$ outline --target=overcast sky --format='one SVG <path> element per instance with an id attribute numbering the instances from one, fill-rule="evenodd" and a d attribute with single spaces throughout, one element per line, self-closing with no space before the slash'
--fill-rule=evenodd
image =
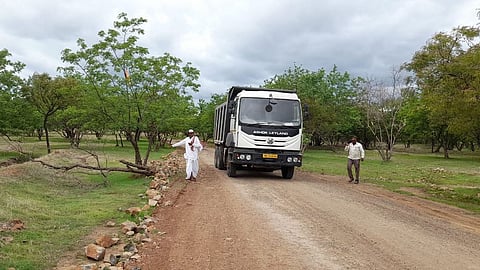
<path id="1" fill-rule="evenodd" d="M 0 49 L 7 48 L 12 55 L 11 59 L 25 63 L 27 67 L 21 75 L 27 77 L 36 72 L 57 75 L 56 68 L 64 65 L 60 59 L 60 52 L 66 48 L 77 50 L 76 40 L 83 37 L 89 45 L 98 41 L 97 31 L 112 28 L 119 12 L 126 12 L 129 18 L 142 17 L 149 21 L 143 26 L 145 34 L 141 39 L 141 45 L 147 47 L 152 55 L 160 55 L 167 52 L 192 64 L 201 71 L 200 82 L 202 86 L 195 98 L 207 98 L 213 93 L 222 93 L 233 85 L 259 86 L 264 80 L 281 73 L 296 64 L 311 70 L 325 69 L 330 71 L 334 64 L 342 71 L 358 76 L 387 80 L 393 66 L 398 66 L 407 61 L 437 32 L 450 30 L 459 25 L 476 25 L 479 21 L 476 15 L 480 2 L 472 0 L 405 0 L 401 1 L 385 0 L 246 0 L 240 1 L 202 0 L 114 0 L 69 0 L 0 0 Z"/>

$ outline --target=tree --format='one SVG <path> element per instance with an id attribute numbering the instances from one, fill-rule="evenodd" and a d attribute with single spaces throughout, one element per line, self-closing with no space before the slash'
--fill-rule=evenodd
<path id="1" fill-rule="evenodd" d="M 207 141 L 213 137 L 214 124 L 214 120 L 215 110 L 217 106 L 223 103 L 227 100 L 227 94 L 212 94 L 208 102 L 202 99 L 200 100 L 198 105 L 199 107 L 199 112 L 198 123 L 196 128 L 198 133 L 203 141 Z"/>
<path id="2" fill-rule="evenodd" d="M 24 80 L 18 75 L 23 69 L 25 65 L 20 62 L 15 62 L 8 59 L 12 55 L 5 49 L 0 50 L 0 116 L 0 134 L 9 138 L 10 135 L 17 135 L 25 131 L 38 128 L 38 114 L 35 113 L 33 108 L 20 94 L 20 90 L 24 84 Z"/>
<path id="3" fill-rule="evenodd" d="M 403 94 L 408 88 L 403 87 L 400 70 L 392 68 L 392 87 L 387 87 L 373 80 L 366 80 L 363 84 L 363 89 L 360 100 L 366 116 L 366 123 L 369 130 L 373 135 L 375 139 L 375 147 L 384 161 L 390 161 L 393 154 L 393 148 L 400 133 L 405 126 L 405 119 L 400 117 L 400 112 L 403 105 Z"/>
<path id="4" fill-rule="evenodd" d="M 98 32 L 100 41 L 90 46 L 81 37 L 77 42 L 79 49 L 75 52 L 68 48 L 62 51 L 62 60 L 71 65 L 61 69 L 67 74 L 74 74 L 81 77 L 90 85 L 91 105 L 97 108 L 97 113 L 101 114 L 105 123 L 110 129 L 120 131 L 131 144 L 134 150 L 135 158 L 135 165 L 146 164 L 151 150 L 157 136 L 159 127 L 157 120 L 160 116 L 158 110 L 165 102 L 173 97 L 184 97 L 189 90 L 198 91 L 198 83 L 199 71 L 189 63 L 182 66 L 182 60 L 167 53 L 159 57 L 149 55 L 148 49 L 138 45 L 139 37 L 145 33 L 141 26 L 147 20 L 143 18 L 128 19 L 126 13 L 120 13 L 113 29 Z M 149 146 L 143 160 L 138 143 L 143 132 L 148 136 Z"/>
<path id="5" fill-rule="evenodd" d="M 400 135 L 400 140 L 404 142 L 406 148 L 410 147 L 411 143 L 416 142 L 420 142 L 424 143 L 431 139 L 431 134 L 430 125 L 424 104 L 422 102 L 421 98 L 421 94 L 416 87 L 411 87 L 404 90 L 402 94 L 403 100 L 403 104 L 399 112 L 399 117 L 405 121 L 405 126 L 402 131 Z"/>
<path id="6" fill-rule="evenodd" d="M 49 138 L 49 121 L 52 116 L 59 111 L 65 109 L 76 101 L 77 89 L 78 84 L 76 79 L 59 77 L 52 79 L 48 74 L 45 73 L 41 74 L 35 74 L 31 77 L 30 77 L 26 86 L 21 89 L 25 98 L 35 106 L 38 112 L 42 115 L 43 121 L 43 128 L 45 133 L 47 152 L 51 154 L 51 150 Z"/>
<path id="7" fill-rule="evenodd" d="M 301 99 L 303 104 L 308 107 L 309 115 L 305 120 L 305 129 L 306 135 L 313 139 L 313 144 L 318 145 L 325 143 L 332 145 L 336 144 L 342 138 L 349 137 L 359 123 L 359 110 L 354 106 L 356 98 L 356 90 L 361 79 L 359 78 L 352 78 L 347 72 L 341 73 L 337 70 L 336 66 L 328 73 L 323 69 L 313 72 L 296 65 L 286 70 L 284 74 L 276 75 L 272 78 L 265 81 L 265 87 L 292 89 L 296 90 Z"/>
<path id="8" fill-rule="evenodd" d="M 422 100 L 427 112 L 433 137 L 437 139 L 444 150 L 444 157 L 449 158 L 449 150 L 456 139 L 462 137 L 466 134 L 471 137 L 475 137 L 475 133 L 478 133 L 480 125 L 479 121 L 480 113 L 479 107 L 480 97 L 480 89 L 478 65 L 480 58 L 480 53 L 478 41 L 480 31 L 479 27 L 469 27 L 465 26 L 453 29 L 450 33 L 439 33 L 433 36 L 424 47 L 417 51 L 410 62 L 404 66 L 415 74 L 414 80 L 422 92 Z"/>

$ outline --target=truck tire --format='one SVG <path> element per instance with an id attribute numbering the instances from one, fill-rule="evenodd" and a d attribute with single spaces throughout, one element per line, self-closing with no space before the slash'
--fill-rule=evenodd
<path id="1" fill-rule="evenodd" d="M 284 166 L 281 168 L 282 176 L 285 179 L 291 179 L 293 176 L 294 175 L 294 171 L 295 167 L 293 166 Z"/>
<path id="2" fill-rule="evenodd" d="M 226 169 L 225 162 L 225 151 L 223 146 L 220 146 L 218 149 L 218 167 L 220 170 L 224 170 Z"/>
<path id="3" fill-rule="evenodd" d="M 229 163 L 227 165 L 227 175 L 230 177 L 235 177 L 237 176 L 236 169 L 236 165 Z"/>
<path id="4" fill-rule="evenodd" d="M 231 160 L 233 159 L 232 155 L 228 155 L 227 168 L 227 175 L 230 177 L 236 177 L 237 174 L 236 169 L 237 169 L 235 164 L 232 164 Z"/>
<path id="5" fill-rule="evenodd" d="M 215 168 L 218 168 L 219 167 L 219 163 L 218 161 L 219 157 L 217 156 L 219 156 L 218 151 L 219 153 L 218 148 L 219 147 L 215 146 L 214 159 L 214 164 Z"/>

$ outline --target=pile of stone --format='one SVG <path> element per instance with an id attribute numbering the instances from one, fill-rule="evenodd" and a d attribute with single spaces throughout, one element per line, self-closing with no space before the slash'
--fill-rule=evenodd
<path id="1" fill-rule="evenodd" d="M 110 236 L 104 235 L 97 238 L 95 242 L 85 247 L 85 256 L 90 259 L 99 262 L 95 263 L 82 265 L 74 269 L 85 270 L 100 270 L 104 269 L 115 270 L 123 270 L 126 262 L 130 260 L 139 260 L 140 256 L 138 252 L 137 246 L 147 242 L 151 242 L 149 235 L 153 231 L 153 226 L 156 221 L 151 217 L 146 217 L 138 224 L 131 221 L 125 221 L 120 225 L 121 231 L 126 237 L 123 242 L 117 235 Z M 116 225 L 110 222 L 106 226 L 114 226 Z"/>
<path id="2" fill-rule="evenodd" d="M 105 269 L 114 270 L 124 270 L 124 266 L 126 262 L 132 260 L 137 261 L 141 259 L 136 246 L 152 241 L 150 235 L 154 229 L 155 219 L 149 216 L 144 216 L 138 224 L 132 221 L 126 221 L 120 224 L 120 230 L 123 235 L 122 240 L 118 235 L 108 236 L 104 235 L 96 239 L 95 243 L 90 244 L 85 247 L 85 257 L 97 262 L 68 268 L 56 268 L 64 270 L 101 270 Z M 140 197 L 148 200 L 143 207 L 131 207 L 123 211 L 134 217 L 138 217 L 141 213 L 159 205 L 169 206 L 173 203 L 169 201 L 163 202 L 164 197 L 163 193 L 169 189 L 170 179 L 180 171 L 184 169 L 184 164 L 183 157 L 177 151 L 170 154 L 163 160 L 150 162 L 150 166 L 157 172 L 150 183 L 148 188 L 144 194 L 139 194 Z M 112 227 L 117 226 L 112 222 L 108 222 L 105 226 Z"/>

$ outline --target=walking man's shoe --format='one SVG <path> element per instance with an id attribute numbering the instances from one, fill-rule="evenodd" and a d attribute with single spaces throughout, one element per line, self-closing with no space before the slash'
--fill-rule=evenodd
<path id="1" fill-rule="evenodd" d="M 355 180 L 353 179 L 351 179 L 347 182 L 351 183 Z"/>
<path id="2" fill-rule="evenodd" d="M 355 184 L 359 184 L 359 180 L 358 179 L 354 181 Z"/>

